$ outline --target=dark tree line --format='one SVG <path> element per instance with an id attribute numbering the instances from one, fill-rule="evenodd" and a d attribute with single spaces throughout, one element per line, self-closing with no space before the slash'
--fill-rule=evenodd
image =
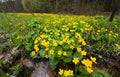
<path id="1" fill-rule="evenodd" d="M 3 12 L 40 12 L 55 13 L 66 13 L 79 14 L 83 14 L 87 13 L 89 14 L 93 14 L 93 15 L 98 12 L 109 12 L 113 11 L 113 13 L 111 15 L 111 20 L 113 16 L 114 18 L 114 15 L 119 9 L 120 0 L 18 0 L 12 1 L 14 0 L 9 0 L 6 2 L 0 2 L 0 11 Z"/>

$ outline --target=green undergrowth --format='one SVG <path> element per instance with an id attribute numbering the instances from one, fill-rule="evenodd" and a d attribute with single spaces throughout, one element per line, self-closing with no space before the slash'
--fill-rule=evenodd
<path id="1" fill-rule="evenodd" d="M 8 44 L 11 46 L 15 46 L 24 45 L 25 47 L 25 53 L 34 59 L 43 58 L 44 58 L 48 59 L 51 66 L 53 70 L 56 70 L 58 75 L 61 77 L 110 77 L 105 71 L 97 70 L 94 69 L 94 65 L 98 65 L 97 60 L 102 58 L 102 54 L 107 51 L 111 54 L 114 54 L 115 51 L 119 52 L 120 50 L 120 37 L 119 33 L 120 29 L 119 30 L 120 24 L 120 17 L 116 16 L 113 22 L 109 22 L 108 20 L 109 16 L 102 16 L 98 15 L 94 16 L 86 16 L 82 15 L 78 16 L 63 15 L 51 14 L 41 14 L 35 13 L 34 16 L 32 14 L 20 13 L 10 13 L 6 14 L 0 14 L 0 30 L 6 31 L 9 34 L 10 40 L 11 38 L 14 44 Z"/>

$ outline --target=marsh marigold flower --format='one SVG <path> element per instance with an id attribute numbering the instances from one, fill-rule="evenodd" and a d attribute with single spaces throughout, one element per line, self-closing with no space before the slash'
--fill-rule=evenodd
<path id="1" fill-rule="evenodd" d="M 60 41 L 59 44 L 62 45 L 63 43 L 63 41 Z"/>
<path id="2" fill-rule="evenodd" d="M 34 44 L 37 44 L 38 42 L 38 40 L 36 38 L 34 41 Z"/>
<path id="3" fill-rule="evenodd" d="M 63 52 L 63 56 L 67 56 L 67 52 Z"/>
<path id="4" fill-rule="evenodd" d="M 50 49 L 48 47 L 44 49 L 47 51 Z"/>
<path id="5" fill-rule="evenodd" d="M 34 51 L 32 51 L 31 54 L 31 56 L 35 56 L 36 52 Z"/>
<path id="6" fill-rule="evenodd" d="M 71 44 L 70 49 L 74 49 L 74 46 L 72 45 Z"/>
<path id="7" fill-rule="evenodd" d="M 56 40 L 53 40 L 53 46 L 57 46 L 58 45 Z"/>
<path id="8" fill-rule="evenodd" d="M 66 77 L 70 75 L 68 71 L 66 70 L 64 70 L 64 76 L 66 76 Z"/>
<path id="9" fill-rule="evenodd" d="M 44 56 L 47 60 L 49 56 L 47 55 Z"/>
<path id="10" fill-rule="evenodd" d="M 43 46 L 48 47 L 49 45 L 49 41 L 43 40 L 42 43 Z"/>
<path id="11" fill-rule="evenodd" d="M 50 50 L 50 52 L 49 50 L 50 54 L 54 55 L 52 54 L 54 54 L 54 50 Z"/>
<path id="12" fill-rule="evenodd" d="M 88 59 L 84 59 L 81 61 L 82 63 L 83 64 L 87 67 L 92 67 L 92 61 L 91 61 Z"/>
<path id="13" fill-rule="evenodd" d="M 82 45 L 85 46 L 86 44 L 85 40 L 84 42 L 83 40 Z"/>
<path id="14" fill-rule="evenodd" d="M 93 61 L 92 62 L 96 63 L 96 58 L 95 57 L 91 57 L 89 58 Z"/>
<path id="15" fill-rule="evenodd" d="M 82 52 L 81 50 L 81 54 L 85 56 L 86 56 L 87 52 L 83 50 Z"/>
<path id="16" fill-rule="evenodd" d="M 92 68 L 87 67 L 87 69 L 88 73 L 92 73 L 93 72 Z"/>
<path id="17" fill-rule="evenodd" d="M 40 50 L 39 49 L 38 45 L 34 45 L 35 52 L 36 51 Z"/>
<path id="18" fill-rule="evenodd" d="M 81 52 L 82 49 L 81 48 L 77 48 L 77 51 L 80 52 Z"/>
<path id="19" fill-rule="evenodd" d="M 62 75 L 64 70 L 63 69 L 59 69 L 59 75 Z"/>
<path id="20" fill-rule="evenodd" d="M 58 52 L 59 57 L 60 56 L 62 55 L 62 51 L 60 49 Z"/>
<path id="21" fill-rule="evenodd" d="M 73 63 L 78 64 L 79 60 L 79 58 L 74 58 L 72 61 Z"/>
<path id="22" fill-rule="evenodd" d="M 73 76 L 73 70 L 68 70 L 70 76 Z"/>

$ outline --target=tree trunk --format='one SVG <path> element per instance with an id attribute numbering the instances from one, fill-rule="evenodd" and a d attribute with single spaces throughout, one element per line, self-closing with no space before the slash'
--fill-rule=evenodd
<path id="1" fill-rule="evenodd" d="M 113 21 L 113 17 L 114 18 L 117 11 L 118 10 L 114 9 L 111 14 L 109 20 L 111 23 Z"/>

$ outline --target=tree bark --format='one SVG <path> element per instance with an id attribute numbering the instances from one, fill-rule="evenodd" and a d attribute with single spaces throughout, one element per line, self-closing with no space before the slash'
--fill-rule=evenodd
<path id="1" fill-rule="evenodd" d="M 110 16 L 109 21 L 112 22 L 114 17 L 115 17 L 115 15 L 117 11 L 118 10 L 114 9 L 113 10 Z"/>

